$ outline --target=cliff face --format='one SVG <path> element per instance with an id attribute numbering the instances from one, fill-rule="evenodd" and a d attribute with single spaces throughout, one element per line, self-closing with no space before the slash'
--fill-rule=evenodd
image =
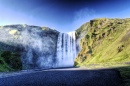
<path id="1" fill-rule="evenodd" d="M 80 45 L 81 49 L 75 61 L 75 65 L 86 65 L 90 64 L 107 63 L 111 63 L 111 64 L 120 62 L 125 63 L 130 61 L 130 26 L 130 19 L 112 19 L 102 18 L 100 19 L 96 19 L 89 21 L 91 22 L 86 23 L 78 29 L 76 31 L 77 35 L 76 33 L 77 38 L 80 38 L 80 35 L 84 33 L 84 35 L 81 39 L 80 41 Z"/>
<path id="2" fill-rule="evenodd" d="M 49 64 L 48 67 L 49 66 L 53 63 L 54 63 L 55 60 L 52 61 L 52 59 L 50 62 L 49 58 L 53 58 L 55 59 L 57 43 L 57 40 L 59 32 L 46 27 L 31 26 L 25 25 L 9 25 L 5 26 L 1 26 L 0 29 L 0 51 L 5 51 L 18 52 L 20 55 L 23 66 L 23 69 L 34 68 L 39 68 L 45 66 L 47 66 L 47 64 Z M 43 64 L 40 62 L 44 61 L 45 63 Z M 45 57 L 42 57 L 43 56 Z"/>
<path id="3" fill-rule="evenodd" d="M 4 26 L 1 26 L 0 29 L 0 57 L 0 69 L 4 70 L 21 69 L 43 68 L 50 68 L 55 66 L 57 61 L 56 55 L 57 49 L 57 43 L 59 32 L 46 27 L 42 27 L 25 25 L 8 25 Z M 130 41 L 129 36 L 130 38 L 130 19 L 112 19 L 103 18 L 99 19 L 95 19 L 82 25 L 81 27 L 76 30 L 76 46 L 78 55 L 77 56 L 75 60 L 75 65 L 83 65 L 99 63 L 110 62 L 108 63 L 119 62 L 126 62 L 130 61 L 130 44 L 129 46 Z M 62 44 L 63 43 L 61 43 L 60 48 Z M 8 57 L 11 56 L 10 58 Z M 17 64 L 12 64 L 15 63 Z"/>

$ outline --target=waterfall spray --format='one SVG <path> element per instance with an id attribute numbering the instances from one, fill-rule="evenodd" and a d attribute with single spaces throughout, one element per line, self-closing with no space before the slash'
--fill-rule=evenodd
<path id="1" fill-rule="evenodd" d="M 76 47 L 75 36 L 75 32 L 71 32 L 67 33 L 59 33 L 57 45 L 57 67 L 62 67 L 73 66 L 74 64 L 74 59 L 76 56 Z"/>

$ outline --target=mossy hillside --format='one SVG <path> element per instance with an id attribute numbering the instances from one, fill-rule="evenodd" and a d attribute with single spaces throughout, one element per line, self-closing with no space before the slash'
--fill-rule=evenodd
<path id="1" fill-rule="evenodd" d="M 129 18 L 125 19 L 110 19 L 102 18 L 100 19 L 96 19 L 89 21 L 91 22 L 86 23 L 87 31 L 86 35 L 81 39 L 80 44 L 81 48 L 82 48 L 77 57 L 75 61 L 75 65 L 78 66 L 84 66 L 87 68 L 115 68 L 120 71 L 120 73 L 124 83 L 120 86 L 130 86 L 130 20 Z M 78 28 L 80 29 L 78 31 L 82 33 L 82 28 Z"/>
<path id="2" fill-rule="evenodd" d="M 19 53 L 17 52 L 5 51 L 1 51 L 0 54 L 0 72 L 5 72 L 10 71 L 21 70 L 22 69 L 22 65 Z"/>
<path id="3" fill-rule="evenodd" d="M 129 46 L 130 41 L 129 36 L 130 38 L 130 19 L 112 19 L 102 18 L 100 19 L 96 19 L 89 21 L 91 22 L 86 23 L 87 29 L 86 28 L 87 32 L 86 35 L 81 39 L 80 44 L 81 48 L 82 48 L 77 57 L 75 61 L 75 65 L 84 65 L 100 63 L 110 62 L 108 63 L 117 62 L 125 62 L 130 61 L 130 44 Z M 82 28 L 79 28 L 78 31 L 78 33 L 82 32 Z"/>
<path id="4" fill-rule="evenodd" d="M 88 23 L 86 23 L 84 24 L 75 31 L 76 37 L 77 38 L 79 38 L 81 34 L 86 34 L 87 32 L 85 31 L 87 31 L 90 24 Z"/>

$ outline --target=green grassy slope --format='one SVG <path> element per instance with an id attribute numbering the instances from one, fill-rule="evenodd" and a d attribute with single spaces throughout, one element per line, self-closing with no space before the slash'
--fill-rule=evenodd
<path id="1" fill-rule="evenodd" d="M 84 38 L 81 39 L 80 44 L 80 45 L 82 48 L 77 57 L 75 61 L 76 66 L 77 65 L 88 64 L 105 63 L 109 63 L 113 64 L 121 62 L 129 62 L 130 60 L 130 26 L 130 19 L 109 19 L 104 18 L 100 19 L 97 19 L 89 21 L 91 22 L 86 23 L 88 34 L 86 34 Z M 80 27 L 77 31 L 78 34 L 80 31 L 80 28 L 81 30 L 82 32 L 82 28 L 83 30 L 82 26 L 81 28 Z"/>
<path id="2" fill-rule="evenodd" d="M 86 23 L 78 29 L 76 31 L 76 37 L 78 38 L 82 33 L 86 32 L 86 34 L 80 41 L 81 50 L 77 56 L 75 60 L 75 66 L 84 66 L 88 68 L 114 68 L 120 71 L 120 73 L 124 83 L 120 86 L 130 86 L 130 18 L 124 19 L 112 19 L 103 18 L 99 19 L 95 19 L 90 21 L 91 22 Z"/>
<path id="3" fill-rule="evenodd" d="M 75 60 L 75 66 L 84 66 L 88 68 L 115 68 L 120 71 L 122 77 L 124 82 L 123 86 L 130 86 L 130 18 L 124 19 L 115 19 L 99 18 L 101 19 L 96 19 L 89 21 L 91 22 L 86 23 L 78 29 L 76 31 L 77 38 L 78 38 L 80 34 L 84 32 L 83 30 L 87 31 L 86 35 L 80 40 L 81 51 L 80 51 Z"/>

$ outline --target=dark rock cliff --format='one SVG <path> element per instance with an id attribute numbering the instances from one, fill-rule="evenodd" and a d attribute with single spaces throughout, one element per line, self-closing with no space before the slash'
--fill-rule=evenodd
<path id="1" fill-rule="evenodd" d="M 54 58 L 55 60 L 57 44 L 57 40 L 59 32 L 55 30 L 53 30 L 47 27 L 31 26 L 27 25 L 23 25 L 17 24 L 19 25 L 11 25 L 1 26 L 0 29 L 0 51 L 5 51 L 18 52 L 20 55 L 21 59 L 23 66 L 22 64 L 23 69 L 36 68 L 46 67 L 48 63 L 48 67 L 49 66 L 55 61 L 50 61 L 49 58 Z M 44 61 L 45 63 L 46 64 L 42 64 L 41 61 Z"/>

